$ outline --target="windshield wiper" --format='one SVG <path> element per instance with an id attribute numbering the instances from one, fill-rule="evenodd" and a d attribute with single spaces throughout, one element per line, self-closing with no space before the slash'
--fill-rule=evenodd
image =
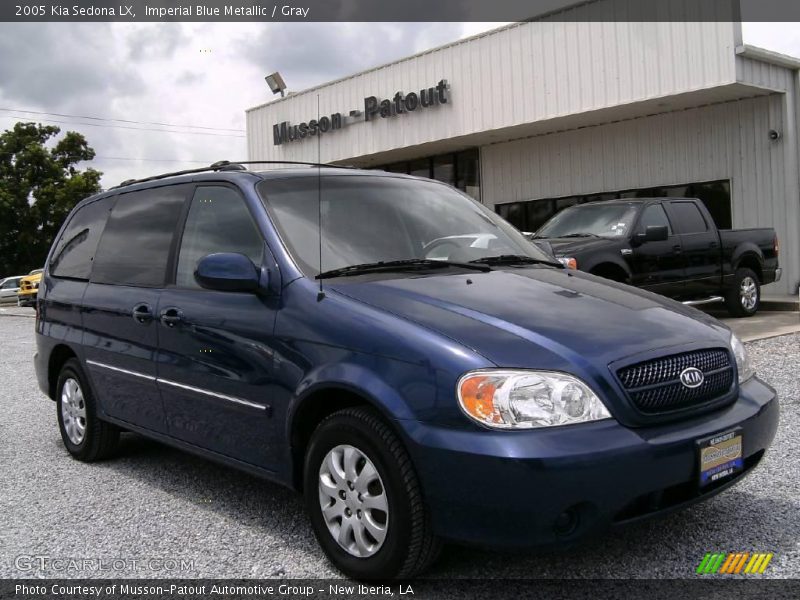
<path id="1" fill-rule="evenodd" d="M 374 272 L 399 271 L 409 268 L 434 268 L 457 267 L 483 272 L 487 272 L 492 270 L 489 266 L 469 263 L 454 262 L 445 260 L 427 259 L 406 259 L 404 260 L 386 261 L 358 264 L 322 272 L 316 276 L 316 279 L 321 279 L 357 275 Z"/>
<path id="2" fill-rule="evenodd" d="M 527 264 L 540 264 L 563 268 L 565 267 L 559 262 L 540 259 L 524 255 L 506 254 L 505 255 L 491 256 L 469 261 L 473 264 L 500 265 Z"/>
<path id="3" fill-rule="evenodd" d="M 556 237 L 563 238 L 567 238 L 588 237 L 602 237 L 596 234 L 584 232 L 580 232 L 578 233 L 573 233 L 565 235 L 558 236 Z"/>

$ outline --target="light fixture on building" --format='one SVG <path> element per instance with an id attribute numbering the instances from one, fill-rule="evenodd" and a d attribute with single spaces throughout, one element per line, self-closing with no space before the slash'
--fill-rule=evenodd
<path id="1" fill-rule="evenodd" d="M 273 94 L 281 93 L 281 97 L 284 97 L 284 92 L 286 89 L 286 85 L 279 72 L 275 72 L 265 77 L 265 80 Z"/>

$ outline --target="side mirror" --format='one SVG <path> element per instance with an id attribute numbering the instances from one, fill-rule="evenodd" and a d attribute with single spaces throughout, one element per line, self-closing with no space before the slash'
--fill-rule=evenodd
<path id="1" fill-rule="evenodd" d="M 667 241 L 669 233 L 667 226 L 663 225 L 659 226 L 647 226 L 646 231 L 635 234 L 635 239 L 640 245 L 646 242 Z"/>
<path id="2" fill-rule="evenodd" d="M 259 274 L 257 268 L 247 256 L 237 253 L 214 253 L 204 257 L 199 261 L 194 274 L 196 280 L 203 288 L 212 290 L 225 291 L 252 292 L 257 290 L 259 286 Z"/>

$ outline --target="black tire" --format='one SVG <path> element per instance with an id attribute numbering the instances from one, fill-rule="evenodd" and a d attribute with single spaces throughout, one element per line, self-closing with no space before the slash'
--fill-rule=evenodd
<path id="1" fill-rule="evenodd" d="M 736 270 L 730 289 L 726 293 L 725 299 L 727 309 L 730 315 L 737 318 L 754 316 L 760 307 L 761 287 L 760 280 L 755 272 L 748 268 L 740 268 Z M 746 290 L 753 290 L 748 293 Z"/>
<path id="2" fill-rule="evenodd" d="M 418 480 L 409 457 L 400 440 L 376 412 L 367 408 L 351 408 L 334 413 L 323 421 L 314 432 L 306 454 L 304 469 L 304 490 L 307 509 L 316 538 L 329 559 L 338 569 L 351 578 L 362 580 L 404 578 L 412 577 L 427 568 L 438 556 L 440 544 L 432 532 L 429 515 L 423 500 Z M 388 501 L 385 540 L 374 554 L 366 557 L 354 556 L 344 549 L 329 530 L 323 515 L 320 498 L 320 468 L 328 453 L 342 445 L 354 447 L 373 463 Z"/>
<path id="3" fill-rule="evenodd" d="M 86 462 L 94 462 L 111 456 L 116 449 L 118 444 L 120 431 L 116 426 L 100 420 L 97 416 L 96 403 L 91 389 L 77 359 L 66 360 L 59 374 L 56 390 L 56 405 L 59 428 L 64 445 L 73 458 Z M 75 411 L 71 412 L 65 385 L 74 390 L 73 383 L 77 383 L 81 398 L 76 404 L 77 410 L 83 409 L 83 434 L 80 440 L 72 439 L 65 421 L 67 412 L 70 419 L 76 419 L 81 422 Z"/>

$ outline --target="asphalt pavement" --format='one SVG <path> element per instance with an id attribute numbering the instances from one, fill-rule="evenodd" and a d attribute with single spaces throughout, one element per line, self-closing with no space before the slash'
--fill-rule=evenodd
<path id="1" fill-rule="evenodd" d="M 281 487 L 127 433 L 117 458 L 90 466 L 71 459 L 63 447 L 57 427 L 55 404 L 40 393 L 35 382 L 31 355 L 35 352 L 32 312 L 0 310 L 0 380 L 4 389 L 0 435 L 0 578 L 40 577 L 327 578 L 340 576 L 325 559 L 312 534 L 299 496 Z M 775 443 L 758 468 L 737 486 L 708 501 L 677 514 L 620 530 L 566 553 L 504 553 L 449 547 L 427 575 L 436 578 L 692 578 L 705 552 L 771 552 L 775 555 L 764 577 L 800 578 L 800 408 L 800 334 L 790 334 L 747 344 L 760 376 L 779 390 L 782 417 Z"/>

